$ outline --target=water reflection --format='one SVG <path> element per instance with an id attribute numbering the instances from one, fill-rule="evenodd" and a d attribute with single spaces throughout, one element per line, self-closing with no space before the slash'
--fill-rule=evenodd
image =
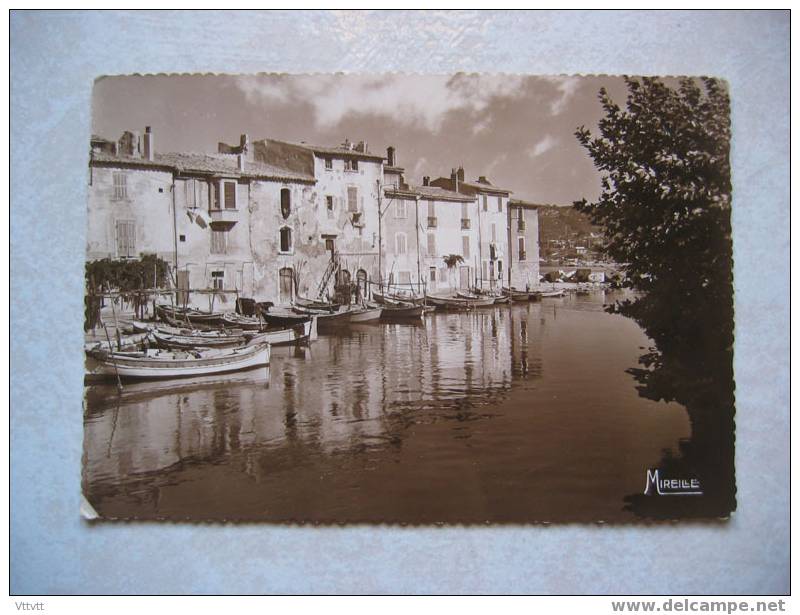
<path id="1" fill-rule="evenodd" d="M 599 294 L 504 306 L 467 313 L 436 313 L 420 325 L 394 324 L 360 325 L 302 347 L 274 347 L 270 368 L 204 380 L 129 385 L 118 399 L 112 385 L 86 388 L 84 491 L 103 517 L 351 521 L 462 522 L 622 519 L 633 514 L 623 508 L 622 498 L 643 484 L 644 470 L 658 461 L 665 449 L 679 455 L 679 441 L 690 433 L 685 411 L 680 405 L 660 403 L 637 396 L 634 379 L 626 373 L 647 341 L 635 322 L 603 312 L 604 295 Z"/>

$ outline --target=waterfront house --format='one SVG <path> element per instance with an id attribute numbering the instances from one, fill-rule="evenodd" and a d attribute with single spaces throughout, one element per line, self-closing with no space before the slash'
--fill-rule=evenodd
<path id="1" fill-rule="evenodd" d="M 486 288 L 496 288 L 503 285 L 507 275 L 508 234 L 507 229 L 508 220 L 507 215 L 508 200 L 512 191 L 494 185 L 483 175 L 473 182 L 466 181 L 463 167 L 453 169 L 449 178 L 440 177 L 429 182 L 433 186 L 473 197 L 477 204 L 478 263 L 480 263 L 477 273 L 477 285 Z"/>
<path id="2" fill-rule="evenodd" d="M 520 289 L 533 288 L 539 284 L 539 242 L 538 205 L 517 199 L 509 199 L 508 206 L 508 283 L 511 287 Z"/>

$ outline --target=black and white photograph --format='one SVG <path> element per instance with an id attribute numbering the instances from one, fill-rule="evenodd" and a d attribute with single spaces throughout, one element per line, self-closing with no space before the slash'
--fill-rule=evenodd
<path id="1" fill-rule="evenodd" d="M 737 507 L 734 464 L 735 416 L 731 153 L 731 96 L 726 79 L 714 75 L 630 76 L 490 74 L 327 74 L 256 73 L 113 75 L 96 78 L 92 93 L 91 135 L 86 134 L 87 223 L 85 249 L 82 515 L 93 520 L 436 525 L 602 523 L 730 519 Z"/>

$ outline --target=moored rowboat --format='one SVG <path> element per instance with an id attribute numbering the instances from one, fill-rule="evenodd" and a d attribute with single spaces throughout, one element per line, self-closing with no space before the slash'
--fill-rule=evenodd
<path id="1" fill-rule="evenodd" d="M 381 315 L 381 318 L 390 319 L 421 319 L 425 311 L 425 307 L 420 305 L 407 304 L 403 303 L 393 302 L 393 303 L 384 305 Z"/>
<path id="2" fill-rule="evenodd" d="M 380 319 L 383 310 L 380 306 L 376 308 L 367 308 L 355 310 L 350 312 L 350 317 L 349 322 L 358 323 L 368 322 Z"/>
<path id="3" fill-rule="evenodd" d="M 156 312 L 160 317 L 172 319 L 178 321 L 188 322 L 194 324 L 200 324 L 211 325 L 220 323 L 223 316 L 223 312 L 205 312 L 191 308 L 183 308 L 166 305 L 157 305 Z"/>
<path id="4" fill-rule="evenodd" d="M 108 352 L 100 350 L 87 351 L 87 374 L 91 376 L 101 376 L 127 378 L 170 378 L 211 374 L 229 372 L 269 364 L 270 354 L 270 346 L 267 342 L 229 349 L 208 349 L 188 351 L 174 350 L 150 349 L 140 352 Z"/>

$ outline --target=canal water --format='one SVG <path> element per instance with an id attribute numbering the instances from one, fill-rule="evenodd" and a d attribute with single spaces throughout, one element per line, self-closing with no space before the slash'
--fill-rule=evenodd
<path id="1" fill-rule="evenodd" d="M 307 347 L 273 347 L 270 367 L 224 376 L 127 385 L 120 397 L 112 384 L 86 387 L 83 492 L 102 517 L 110 518 L 218 520 L 266 520 L 283 522 L 512 523 L 576 521 L 622 521 L 635 518 L 624 506 L 624 497 L 644 491 L 647 471 L 667 455 L 680 456 L 679 442 L 691 435 L 686 409 L 677 403 L 654 402 L 640 396 L 628 372 L 651 343 L 634 321 L 602 310 L 621 295 L 598 291 L 591 294 L 456 313 L 432 313 L 421 324 L 362 324 L 320 338 Z"/>

